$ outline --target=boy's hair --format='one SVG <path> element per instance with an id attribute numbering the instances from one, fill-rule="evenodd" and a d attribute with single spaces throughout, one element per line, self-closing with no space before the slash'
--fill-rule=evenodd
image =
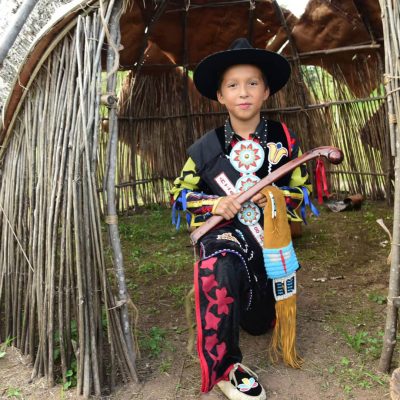
<path id="1" fill-rule="evenodd" d="M 265 74 L 260 68 L 255 65 L 254 65 L 261 73 L 264 84 L 266 89 L 269 88 L 268 80 Z M 224 70 L 222 74 L 220 76 L 218 82 L 218 91 L 220 91 L 223 79 L 224 76 L 226 72 L 230 67 L 228 67 L 228 68 Z M 251 63 L 250 65 L 252 65 Z"/>

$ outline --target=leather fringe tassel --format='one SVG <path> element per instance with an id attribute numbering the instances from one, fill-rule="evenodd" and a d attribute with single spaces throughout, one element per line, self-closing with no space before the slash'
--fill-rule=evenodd
<path id="1" fill-rule="evenodd" d="M 277 362 L 279 358 L 282 358 L 284 363 L 294 368 L 301 368 L 303 361 L 298 355 L 296 349 L 296 295 L 293 295 L 288 298 L 283 300 L 277 301 L 275 306 L 276 314 L 276 324 L 274 328 L 271 344 L 270 353 L 271 359 L 273 362 Z"/>
<path id="2" fill-rule="evenodd" d="M 286 212 L 286 203 L 282 192 L 278 187 L 269 186 L 262 190 L 267 199 L 267 203 L 264 210 L 264 247 L 263 252 L 266 271 L 268 276 L 272 281 L 275 299 L 276 323 L 274 328 L 270 352 L 271 358 L 275 363 L 279 358 L 283 358 L 284 363 L 294 368 L 300 368 L 303 361 L 297 354 L 296 348 L 296 271 L 299 266 L 292 244 L 290 230 Z"/>

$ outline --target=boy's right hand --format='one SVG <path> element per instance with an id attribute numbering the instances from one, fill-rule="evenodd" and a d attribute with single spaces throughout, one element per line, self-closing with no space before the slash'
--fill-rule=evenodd
<path id="1" fill-rule="evenodd" d="M 237 197 L 241 194 L 239 193 L 235 193 L 235 194 L 227 196 L 221 197 L 215 209 L 213 212 L 214 215 L 219 215 L 223 217 L 224 219 L 229 220 L 235 217 L 235 216 L 241 208 L 241 204 L 237 201 Z"/>

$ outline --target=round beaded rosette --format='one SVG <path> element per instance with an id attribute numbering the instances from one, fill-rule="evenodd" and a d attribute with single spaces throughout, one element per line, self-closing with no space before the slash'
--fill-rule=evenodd
<path id="1" fill-rule="evenodd" d="M 247 190 L 256 184 L 260 179 L 258 176 L 250 174 L 245 174 L 238 179 L 235 185 L 235 188 L 237 192 L 242 192 Z"/>
<path id="2" fill-rule="evenodd" d="M 230 156 L 230 161 L 233 167 L 239 172 L 243 174 L 250 174 L 254 173 L 262 166 L 264 161 L 265 155 L 264 151 L 261 145 L 251 140 L 243 140 L 235 144 L 231 151 Z"/>
<path id="3" fill-rule="evenodd" d="M 245 225 L 250 226 L 256 224 L 259 220 L 261 216 L 260 210 L 254 202 L 249 201 L 244 203 L 241 209 L 238 214 L 238 218 L 241 223 Z"/>
<path id="4" fill-rule="evenodd" d="M 260 179 L 254 173 L 259 170 L 264 163 L 265 153 L 261 145 L 251 140 L 243 140 L 235 144 L 232 149 L 229 156 L 231 164 L 237 171 L 241 173 L 241 177 L 237 181 L 235 186 L 236 192 L 244 191 L 255 185 Z M 250 226 L 258 223 L 261 216 L 260 210 L 254 202 L 249 201 L 249 202 L 244 203 L 238 214 L 239 221 L 244 224 Z"/>

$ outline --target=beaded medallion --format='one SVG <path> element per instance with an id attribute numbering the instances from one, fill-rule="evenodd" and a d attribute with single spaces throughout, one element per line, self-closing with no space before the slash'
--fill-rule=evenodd
<path id="1" fill-rule="evenodd" d="M 238 192 L 244 191 L 255 185 L 260 179 L 254 173 L 259 170 L 264 163 L 265 153 L 262 146 L 252 140 L 242 140 L 235 144 L 232 149 L 229 157 L 231 164 L 237 171 L 241 173 L 241 177 L 237 181 L 235 185 L 235 190 Z M 249 201 L 244 203 L 238 214 L 239 221 L 245 225 L 250 226 L 257 224 L 261 216 L 260 210 L 255 203 Z"/>
<path id="2" fill-rule="evenodd" d="M 246 191 L 247 190 L 256 184 L 260 179 L 257 175 L 247 174 L 242 176 L 236 181 L 235 188 L 236 192 Z"/>
<path id="3" fill-rule="evenodd" d="M 241 209 L 238 213 L 237 215 L 240 222 L 245 225 L 250 226 L 254 225 L 255 224 L 260 220 L 261 214 L 260 210 L 259 209 L 255 203 L 251 201 L 248 201 L 243 204 Z"/>
<path id="4" fill-rule="evenodd" d="M 243 174 L 251 174 L 256 172 L 263 164 L 265 156 L 265 152 L 261 145 L 251 140 L 242 140 L 235 144 L 232 149 L 230 153 L 230 161 L 233 167 L 239 172 Z"/>

